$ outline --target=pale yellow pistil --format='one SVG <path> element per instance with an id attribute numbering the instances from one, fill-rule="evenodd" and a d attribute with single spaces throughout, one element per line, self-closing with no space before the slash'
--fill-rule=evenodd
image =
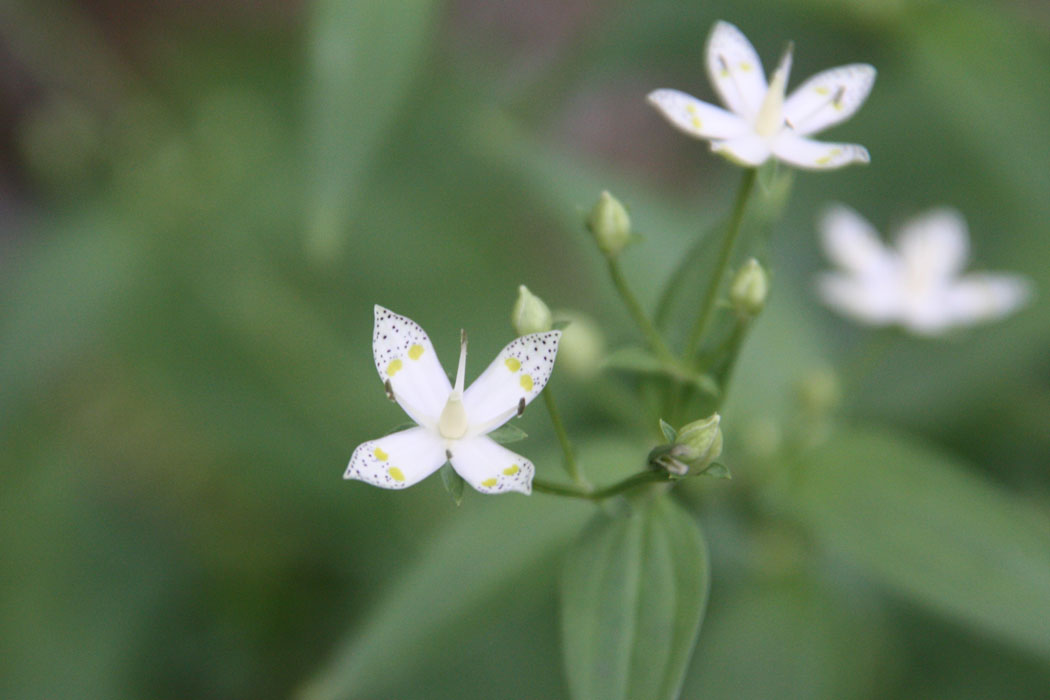
<path id="1" fill-rule="evenodd" d="M 464 382 L 467 341 L 465 331 L 461 331 L 461 349 L 455 385 L 449 396 L 438 422 L 438 433 L 447 440 L 457 440 L 462 438 L 468 433 L 469 423 L 462 401 Z"/>
<path id="2" fill-rule="evenodd" d="M 755 125 L 756 132 L 765 139 L 769 139 L 778 133 L 784 124 L 783 107 L 786 88 L 792 57 L 793 45 L 789 44 L 780 63 L 774 73 L 756 118 Z"/>

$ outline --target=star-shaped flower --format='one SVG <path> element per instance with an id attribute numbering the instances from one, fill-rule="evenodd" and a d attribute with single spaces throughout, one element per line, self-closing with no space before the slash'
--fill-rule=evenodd
<path id="1" fill-rule="evenodd" d="M 488 368 L 464 392 L 464 380 L 467 346 L 465 332 L 461 337 L 461 348 L 455 385 L 450 384 L 426 333 L 416 322 L 376 305 L 373 347 L 375 364 L 388 393 L 418 425 L 357 446 L 343 477 L 397 490 L 415 484 L 448 462 L 465 481 L 481 493 L 497 493 L 513 490 L 529 494 L 535 467 L 530 461 L 496 443 L 486 435 L 523 412 L 525 406 L 541 392 L 550 377 L 558 348 L 560 330 L 521 336 L 506 346 Z"/>
<path id="2" fill-rule="evenodd" d="M 793 166 L 809 169 L 833 169 L 854 163 L 868 163 L 871 157 L 862 145 L 820 142 L 806 137 L 846 120 L 857 111 L 870 93 L 876 74 L 875 68 L 866 64 L 850 64 L 815 74 L 784 99 L 792 60 L 792 46 L 786 50 L 768 85 L 759 57 L 748 39 L 732 24 L 719 20 L 712 29 L 706 48 L 706 66 L 711 82 L 729 111 L 704 102 L 677 90 L 661 89 L 651 93 L 647 98 L 678 129 L 692 136 L 710 140 L 712 150 L 744 166 L 757 167 L 773 156 Z"/>
<path id="3" fill-rule="evenodd" d="M 836 204 L 826 212 L 821 223 L 823 245 L 827 255 L 843 270 L 824 274 L 819 278 L 819 291 L 825 303 L 842 313 L 870 325 L 899 324 L 909 331 L 921 335 L 938 335 L 952 328 L 1002 318 L 1022 306 L 1030 296 L 1031 286 L 1027 279 L 1017 275 L 981 273 L 961 274 L 967 260 L 969 243 L 966 222 L 958 211 L 948 208 L 933 209 L 909 221 L 901 228 L 894 248 L 884 245 L 871 225 L 850 208 Z"/>

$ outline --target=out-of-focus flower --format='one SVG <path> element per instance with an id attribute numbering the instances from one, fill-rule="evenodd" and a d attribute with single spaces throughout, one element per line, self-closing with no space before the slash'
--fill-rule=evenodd
<path id="1" fill-rule="evenodd" d="M 706 66 L 711 82 L 729 111 L 704 102 L 677 90 L 661 89 L 651 92 L 647 99 L 678 129 L 694 137 L 710 140 L 712 150 L 744 166 L 757 167 L 772 157 L 799 168 L 826 170 L 870 161 L 868 151 L 861 145 L 815 141 L 807 137 L 845 120 L 856 112 L 870 93 L 876 74 L 874 67 L 866 64 L 850 64 L 815 74 L 785 98 L 785 93 L 792 61 L 792 45 L 788 46 L 768 85 L 760 59 L 750 42 L 734 25 L 719 20 L 712 29 L 706 48 Z"/>
<path id="2" fill-rule="evenodd" d="M 488 368 L 464 391 L 467 340 L 463 333 L 455 386 L 451 385 L 425 332 L 417 323 L 376 305 L 373 347 L 375 364 L 387 392 L 418 425 L 357 446 L 343 477 L 397 490 L 415 484 L 449 461 L 453 469 L 468 483 L 481 493 L 498 493 L 513 490 L 529 494 L 535 467 L 530 461 L 496 443 L 486 435 L 522 412 L 527 404 L 539 394 L 551 376 L 561 332 L 552 331 L 521 336 L 506 346 Z"/>
<path id="3" fill-rule="evenodd" d="M 967 260 L 969 243 L 966 222 L 958 211 L 948 208 L 933 209 L 907 222 L 898 234 L 894 248 L 884 245 L 871 225 L 854 211 L 842 205 L 834 205 L 824 215 L 820 224 L 824 249 L 829 258 L 842 269 L 819 277 L 819 292 L 825 303 L 842 313 L 869 325 L 899 324 L 909 331 L 921 335 L 938 335 L 952 328 L 1002 318 L 1026 303 L 1031 293 L 1030 281 L 1020 275 L 979 273 L 961 274 Z"/>

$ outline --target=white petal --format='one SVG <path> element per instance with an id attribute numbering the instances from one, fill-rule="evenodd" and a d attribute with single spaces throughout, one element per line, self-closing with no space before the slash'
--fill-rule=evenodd
<path id="1" fill-rule="evenodd" d="M 749 126 L 744 119 L 723 109 L 696 99 L 685 93 L 671 89 L 660 89 L 649 94 L 647 100 L 657 108 L 670 123 L 680 130 L 694 137 L 719 139 L 736 137 L 746 132 Z"/>
<path id="2" fill-rule="evenodd" d="M 875 67 L 865 64 L 852 64 L 831 69 L 814 75 L 793 91 L 784 104 L 783 116 L 796 134 L 803 136 L 815 133 L 845 120 L 854 114 L 864 102 L 871 91 L 876 75 Z"/>
<path id="3" fill-rule="evenodd" d="M 801 137 L 786 130 L 775 139 L 772 149 L 773 154 L 782 161 L 800 168 L 818 170 L 836 169 L 854 163 L 870 163 L 870 157 L 865 147 L 853 144 L 829 143 L 816 141 Z"/>
<path id="4" fill-rule="evenodd" d="M 757 167 L 770 158 L 771 152 L 767 142 L 755 133 L 749 133 L 737 138 L 724 140 L 712 141 L 711 146 L 712 151 L 726 157 L 737 164 L 747 167 Z"/>
<path id="5" fill-rule="evenodd" d="M 961 324 L 967 324 L 996 319 L 1009 315 L 1025 304 L 1032 296 L 1032 284 L 1025 278 L 1013 275 L 979 274 L 968 274 L 950 287 L 947 302 L 950 314 L 954 321 Z"/>
<path id="6" fill-rule="evenodd" d="M 560 330 L 521 336 L 508 344 L 491 364 L 465 391 L 462 399 L 472 434 L 489 432 L 516 415 L 522 400 L 527 404 L 540 393 L 551 375 L 561 334 Z"/>
<path id="7" fill-rule="evenodd" d="M 823 301 L 829 306 L 843 314 L 868 325 L 885 325 L 898 321 L 900 316 L 900 301 L 897 284 L 892 276 L 873 276 L 865 278 L 836 273 L 825 273 L 818 278 L 818 289 Z"/>
<path id="8" fill-rule="evenodd" d="M 848 271 L 859 274 L 890 264 L 894 256 L 881 241 L 878 233 L 866 220 L 850 208 L 837 203 L 827 208 L 823 214 L 819 224 L 824 251 L 833 262 Z"/>
<path id="9" fill-rule="evenodd" d="M 483 493 L 499 493 L 507 491 L 517 491 L 527 494 L 531 493 L 531 485 L 535 467 L 529 460 L 501 446 L 486 436 L 479 436 L 458 441 L 453 444 L 451 462 L 453 467 L 460 476 L 475 489 Z"/>
<path id="10" fill-rule="evenodd" d="M 763 67 L 755 49 L 738 28 L 727 22 L 719 21 L 714 26 L 708 39 L 706 50 L 706 66 L 711 82 L 729 109 L 752 121 L 757 115 L 767 89 Z"/>
<path id="11" fill-rule="evenodd" d="M 344 479 L 357 479 L 383 488 L 400 489 L 413 485 L 438 469 L 447 459 L 444 450 L 444 441 L 434 433 L 421 427 L 416 427 L 360 444 L 355 450 L 344 475 Z"/>
<path id="12" fill-rule="evenodd" d="M 901 229 L 897 239 L 897 246 L 907 268 L 914 278 L 930 278 L 934 280 L 945 280 L 958 274 L 966 264 L 969 246 L 967 225 L 961 213 L 953 209 L 946 207 L 932 210 L 908 221 Z"/>
<path id="13" fill-rule="evenodd" d="M 381 379 L 385 382 L 389 380 L 396 400 L 413 420 L 423 426 L 434 426 L 444 407 L 452 388 L 427 335 L 420 326 L 413 321 L 377 305 L 375 309 L 375 321 L 373 341 L 374 360 Z"/>

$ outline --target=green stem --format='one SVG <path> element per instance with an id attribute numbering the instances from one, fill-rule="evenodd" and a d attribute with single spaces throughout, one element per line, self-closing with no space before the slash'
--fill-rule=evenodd
<path id="1" fill-rule="evenodd" d="M 585 486 L 586 482 L 576 461 L 573 450 L 550 389 L 542 392 L 554 429 L 564 454 L 565 468 L 569 476 L 577 486 Z"/>
<path id="2" fill-rule="evenodd" d="M 688 359 L 696 353 L 712 319 L 719 293 L 729 269 L 733 251 L 741 230 L 745 209 L 756 179 L 757 169 L 751 168 L 745 170 L 744 175 L 737 193 L 725 238 L 723 240 L 716 268 L 705 292 L 700 311 L 690 335 L 685 356 Z"/>
<path id="3" fill-rule="evenodd" d="M 669 350 L 662 337 L 650 320 L 638 301 L 630 290 L 624 277 L 617 258 L 609 256 L 608 264 L 611 277 L 616 288 L 634 320 L 646 338 L 651 348 L 662 360 L 672 363 L 676 362 L 674 356 Z"/>
<path id="4" fill-rule="evenodd" d="M 582 486 L 556 483 L 534 478 L 531 487 L 538 492 L 567 497 L 598 501 L 617 495 L 637 486 L 650 483 L 671 481 L 673 477 L 668 473 L 656 470 L 640 472 L 604 488 L 596 489 Z"/>

